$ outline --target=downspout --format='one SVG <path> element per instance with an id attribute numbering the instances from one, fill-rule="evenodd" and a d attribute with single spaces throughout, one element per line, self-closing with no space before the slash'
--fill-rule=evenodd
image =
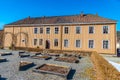
<path id="1" fill-rule="evenodd" d="M 61 48 L 60 48 L 62 51 L 62 44 L 63 40 L 62 42 L 63 36 L 63 26 L 61 26 Z"/>
<path id="2" fill-rule="evenodd" d="M 20 28 L 20 38 L 19 42 L 20 40 L 19 47 L 21 47 L 21 26 Z"/>
<path id="3" fill-rule="evenodd" d="M 13 39 L 12 44 L 13 49 L 15 45 L 15 41 L 14 30 L 14 25 L 13 28 L 13 36 L 12 34 L 13 38 L 12 41 Z M 14 46 L 13 47 L 13 45 L 14 45 Z"/>
<path id="4" fill-rule="evenodd" d="M 115 55 L 117 55 L 117 50 L 116 46 L 117 42 L 116 44 L 117 40 L 117 36 L 116 35 L 117 35 L 116 30 L 116 23 L 115 25 L 115 30 L 114 28 L 115 33 Z"/>

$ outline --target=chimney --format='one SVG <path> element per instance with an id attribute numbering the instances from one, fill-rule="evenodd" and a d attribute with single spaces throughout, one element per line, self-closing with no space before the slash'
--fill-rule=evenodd
<path id="1" fill-rule="evenodd" d="M 82 12 L 81 10 L 80 16 L 83 16 L 84 14 L 83 10 Z"/>
<path id="2" fill-rule="evenodd" d="M 28 16 L 28 19 L 30 19 L 30 16 Z"/>
<path id="3" fill-rule="evenodd" d="M 98 13 L 96 13 L 96 16 L 98 16 Z"/>
<path id="4" fill-rule="evenodd" d="M 44 18 L 47 16 L 42 16 Z"/>

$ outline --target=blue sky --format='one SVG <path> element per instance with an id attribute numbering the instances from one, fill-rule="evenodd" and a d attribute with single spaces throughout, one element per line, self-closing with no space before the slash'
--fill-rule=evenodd
<path id="1" fill-rule="evenodd" d="M 20 19 L 25 18 L 29 16 L 33 17 L 48 16 L 65 15 L 69 15 L 80 14 L 81 12 L 82 11 L 87 14 L 90 13 L 90 14 L 94 14 L 98 13 L 99 16 L 101 16 L 112 19 L 119 21 L 117 23 L 117 30 L 120 30 L 120 0 L 0 0 L 0 29 L 3 29 L 3 25 L 6 24 L 13 22 Z"/>

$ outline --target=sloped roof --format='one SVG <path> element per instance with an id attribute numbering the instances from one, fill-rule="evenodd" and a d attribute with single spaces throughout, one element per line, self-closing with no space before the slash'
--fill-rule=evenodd
<path id="1" fill-rule="evenodd" d="M 72 24 L 77 23 L 116 23 L 116 21 L 111 19 L 104 18 L 97 15 L 85 14 L 80 14 L 82 15 L 77 15 L 63 16 L 59 16 L 45 17 L 46 16 L 42 17 L 38 17 L 32 18 L 34 17 L 30 17 L 17 21 L 6 25 L 16 25 L 31 24 L 59 24 L 64 23 L 62 24 L 67 23 L 74 23 Z"/>

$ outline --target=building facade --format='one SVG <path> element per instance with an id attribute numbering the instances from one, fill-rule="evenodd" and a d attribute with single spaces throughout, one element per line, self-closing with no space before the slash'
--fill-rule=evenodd
<path id="1" fill-rule="evenodd" d="M 3 40 L 3 35 L 4 31 L 2 30 L 0 30 L 0 48 L 4 47 L 3 46 L 4 41 Z"/>
<path id="2" fill-rule="evenodd" d="M 17 47 L 27 47 L 25 46 L 32 48 L 51 49 L 54 50 L 67 50 L 90 51 L 96 51 L 99 53 L 106 53 L 115 54 L 116 52 L 116 21 L 114 20 L 104 18 L 97 15 L 85 14 L 79 14 L 81 15 L 64 16 L 42 17 L 33 18 L 29 17 L 6 25 L 5 24 L 4 33 L 6 33 L 4 43 L 4 47 L 8 48 L 9 47 L 13 44 Z"/>

